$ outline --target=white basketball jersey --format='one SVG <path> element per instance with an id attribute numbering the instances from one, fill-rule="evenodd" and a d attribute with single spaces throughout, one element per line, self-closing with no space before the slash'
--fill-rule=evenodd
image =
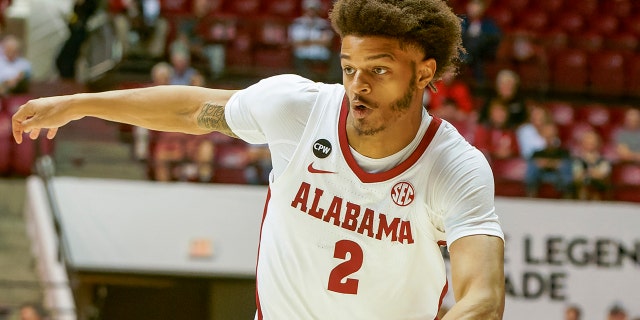
<path id="1" fill-rule="evenodd" d="M 432 168 L 443 148 L 435 148 L 431 142 L 440 132 L 442 121 L 436 118 L 424 119 L 430 123 L 416 150 L 407 159 L 391 170 L 380 173 L 367 173 L 358 167 L 348 145 L 345 128 L 348 106 L 339 91 L 345 92 L 338 86 L 326 86 L 321 89 L 301 140 L 287 168 L 271 185 L 262 225 L 257 270 L 258 319 L 349 319 L 435 319 L 447 286 L 445 267 L 439 246 L 444 240 L 444 235 L 435 227 L 427 205 L 436 172 Z"/>

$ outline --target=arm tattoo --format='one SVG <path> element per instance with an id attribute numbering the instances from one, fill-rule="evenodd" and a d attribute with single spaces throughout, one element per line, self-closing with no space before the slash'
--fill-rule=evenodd
<path id="1" fill-rule="evenodd" d="M 228 125 L 225 118 L 224 110 L 224 106 L 210 102 L 206 102 L 202 108 L 200 113 L 197 118 L 198 126 L 208 129 L 218 131 L 226 135 L 237 138 Z"/>

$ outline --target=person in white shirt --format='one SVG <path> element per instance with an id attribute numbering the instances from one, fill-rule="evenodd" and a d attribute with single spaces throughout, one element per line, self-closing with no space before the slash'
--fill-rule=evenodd
<path id="1" fill-rule="evenodd" d="M 341 60 L 344 84 L 325 84 L 294 75 L 281 75 L 267 78 L 243 90 L 223 90 L 186 86 L 170 86 L 42 98 L 25 103 L 12 119 L 14 139 L 20 144 L 24 133 L 36 139 L 42 129 L 48 129 L 47 137 L 53 138 L 60 126 L 88 115 L 159 130 L 201 134 L 217 131 L 253 143 L 268 143 L 273 161 L 261 230 L 256 275 L 256 319 L 435 319 L 449 285 L 441 246 L 448 245 L 452 286 L 456 302 L 442 319 L 502 319 L 505 294 L 504 261 L 504 236 L 495 210 L 493 176 L 487 160 L 447 122 L 428 114 L 422 104 L 423 90 L 453 67 L 461 48 L 461 21 L 442 0 L 395 1 L 373 0 L 337 0 L 330 14 L 332 25 L 342 39 Z"/>
<path id="2" fill-rule="evenodd" d="M 27 91 L 31 72 L 31 64 L 28 60 L 21 56 L 21 43 L 19 39 L 12 35 L 7 35 L 2 41 L 2 50 L 0 53 L 0 95 L 12 93 L 19 93 Z"/>
<path id="3" fill-rule="evenodd" d="M 316 66 L 320 65 L 329 66 L 332 58 L 332 53 L 331 49 L 334 33 L 331 29 L 330 23 L 324 18 L 320 16 L 320 3 L 315 0 L 303 1 L 303 6 L 304 14 L 293 21 L 289 27 L 288 33 L 293 52 L 294 66 L 297 74 L 316 80 L 321 80 L 322 76 L 314 71 L 314 63 L 317 69 L 323 69 Z"/>

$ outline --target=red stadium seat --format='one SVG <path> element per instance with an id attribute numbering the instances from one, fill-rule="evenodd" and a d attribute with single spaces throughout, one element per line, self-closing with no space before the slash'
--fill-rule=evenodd
<path id="1" fill-rule="evenodd" d="M 564 0 L 542 0 L 537 2 L 540 9 L 544 10 L 546 12 L 550 15 L 555 15 L 561 11 L 564 3 Z"/>
<path id="2" fill-rule="evenodd" d="M 191 13 L 191 0 L 161 0 L 161 12 L 165 15 L 185 15 Z"/>
<path id="3" fill-rule="evenodd" d="M 529 0 L 508 0 L 506 1 L 502 1 L 501 0 L 500 5 L 505 7 L 509 9 L 511 11 L 517 14 L 524 11 L 529 6 L 530 2 Z"/>
<path id="4" fill-rule="evenodd" d="M 601 1 L 601 11 L 606 14 L 610 14 L 616 16 L 617 18 L 624 19 L 630 16 L 633 10 L 632 0 L 616 0 L 614 1 Z"/>
<path id="5" fill-rule="evenodd" d="M 625 71 L 624 58 L 623 53 L 612 51 L 611 51 L 593 53 L 590 57 L 590 67 L 589 71 L 590 89 L 589 88 L 591 94 L 604 96 L 622 96 L 625 92 Z"/>
<path id="6" fill-rule="evenodd" d="M 603 48 L 604 42 L 604 36 L 598 33 L 592 31 L 588 31 L 583 33 L 572 35 L 570 42 L 572 47 L 580 49 L 589 52 L 595 52 L 599 51 Z"/>
<path id="7" fill-rule="evenodd" d="M 587 92 L 588 86 L 588 57 L 587 52 L 577 49 L 568 49 L 557 52 L 553 58 L 552 71 L 552 86 L 555 91 L 567 93 L 583 93 Z"/>
<path id="8" fill-rule="evenodd" d="M 518 20 L 516 28 L 537 34 L 545 31 L 548 25 L 549 20 L 549 16 L 546 12 L 541 9 L 536 9 L 532 10 L 528 10 L 519 15 Z"/>
<path id="9" fill-rule="evenodd" d="M 10 171 L 12 152 L 12 147 L 13 145 L 11 129 L 11 119 L 9 115 L 2 107 L 0 102 L 0 176 L 8 175 Z"/>
<path id="10" fill-rule="evenodd" d="M 263 4 L 264 8 L 264 13 L 271 16 L 283 17 L 288 19 L 292 19 L 300 15 L 300 5 L 301 1 L 293 0 L 269 0 Z"/>
<path id="11" fill-rule="evenodd" d="M 613 200 L 624 201 L 640 202 L 640 164 L 636 163 L 617 163 L 613 165 L 612 173 L 613 195 Z"/>
<path id="12" fill-rule="evenodd" d="M 254 15 L 259 13 L 261 1 L 259 0 L 235 0 L 231 1 L 226 1 L 224 6 L 225 10 L 223 11 L 242 16 L 246 17 Z"/>
<path id="13" fill-rule="evenodd" d="M 640 37 L 640 11 L 639 11 L 634 15 L 626 18 L 624 22 L 625 28 L 628 31 L 634 34 L 639 37 Z M 640 4 L 640 2 L 636 1 L 633 1 L 639 4 Z"/>
<path id="14" fill-rule="evenodd" d="M 592 17 L 595 13 L 596 14 L 599 8 L 598 5 L 598 0 L 566 0 L 565 3 L 564 10 L 568 10 L 573 11 L 581 15 L 586 18 Z"/>
<path id="15" fill-rule="evenodd" d="M 553 101 L 545 104 L 545 106 L 549 111 L 551 115 L 554 122 L 555 123 L 560 126 L 565 126 L 569 125 L 574 122 L 575 116 L 575 108 L 571 103 L 563 101 Z"/>
<path id="16" fill-rule="evenodd" d="M 592 19 L 589 21 L 589 25 L 592 30 L 604 36 L 609 36 L 614 34 L 618 31 L 619 25 L 619 18 L 614 15 L 610 14 L 600 14 L 597 19 Z"/>
<path id="17" fill-rule="evenodd" d="M 245 176 L 245 168 L 248 166 L 247 147 L 246 143 L 237 143 L 228 143 L 216 144 L 215 151 L 216 149 L 215 165 L 213 182 L 220 183 L 224 183 L 243 184 L 247 183 Z"/>
<path id="18" fill-rule="evenodd" d="M 487 11 L 487 16 L 493 19 L 496 23 L 503 31 L 507 32 L 512 29 L 512 25 L 514 20 L 514 13 L 510 9 L 505 6 L 490 6 Z"/>
<path id="19" fill-rule="evenodd" d="M 538 34 L 538 37 L 542 46 L 545 48 L 549 55 L 553 55 L 555 52 L 563 50 L 567 48 L 569 44 L 569 36 L 566 31 L 558 28 L 553 28 L 549 30 Z"/>
<path id="20" fill-rule="evenodd" d="M 604 45 L 605 49 L 615 51 L 621 52 L 627 56 L 632 55 L 636 51 L 639 46 L 639 37 L 627 31 L 622 31 L 622 32 L 612 35 L 605 37 L 604 41 Z"/>
<path id="21" fill-rule="evenodd" d="M 526 189 L 524 184 L 524 180 L 527 164 L 526 160 L 518 157 L 513 158 L 501 159 L 493 159 L 491 162 L 495 183 L 495 194 L 498 196 L 502 196 L 521 197 L 526 195 Z"/>
<path id="22" fill-rule="evenodd" d="M 603 127 L 609 125 L 611 122 L 611 108 L 602 104 L 590 104 L 576 108 L 576 119 L 579 121 L 584 121 L 590 124 L 595 127 Z"/>
<path id="23" fill-rule="evenodd" d="M 583 16 L 578 13 L 574 11 L 562 11 L 556 16 L 555 21 L 559 28 L 571 35 L 578 34 L 583 31 L 585 23 Z"/>
<path id="24" fill-rule="evenodd" d="M 635 55 L 631 56 L 627 59 L 626 70 L 626 92 L 628 96 L 639 98 L 640 96 L 640 53 Z"/>

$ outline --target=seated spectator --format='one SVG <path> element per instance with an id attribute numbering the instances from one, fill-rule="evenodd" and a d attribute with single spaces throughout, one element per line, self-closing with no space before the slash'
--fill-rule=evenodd
<path id="1" fill-rule="evenodd" d="M 502 37 L 501 31 L 495 21 L 486 15 L 486 10 L 488 5 L 485 0 L 472 0 L 467 3 L 466 10 L 466 15 L 462 24 L 462 37 L 463 45 L 466 49 L 466 53 L 463 57 L 463 61 L 470 67 L 476 85 L 480 88 L 484 87 L 486 83 L 485 67 L 487 62 L 494 60 Z"/>
<path id="2" fill-rule="evenodd" d="M 628 319 L 628 315 L 626 310 L 621 306 L 616 304 L 609 309 L 607 320 L 626 320 Z"/>
<path id="3" fill-rule="evenodd" d="M 427 93 L 429 94 L 429 105 L 428 110 L 436 115 L 440 107 L 444 104 L 446 100 L 452 100 L 456 105 L 459 112 L 456 118 L 458 122 L 469 116 L 474 112 L 474 109 L 472 97 L 470 90 L 467 84 L 459 79 L 453 71 L 448 71 L 443 74 L 441 81 L 433 82 L 436 89 L 436 92 L 427 89 Z"/>
<path id="4" fill-rule="evenodd" d="M 40 305 L 35 303 L 26 303 L 20 306 L 19 313 L 20 320 L 44 320 L 48 319 L 46 310 Z"/>
<path id="5" fill-rule="evenodd" d="M 171 64 L 173 71 L 172 76 L 170 80 L 170 85 L 190 85 L 194 82 L 194 77 L 198 76 L 197 70 L 191 67 L 190 60 L 190 56 L 187 51 L 177 50 L 171 53 L 171 58 L 170 56 Z"/>
<path id="6" fill-rule="evenodd" d="M 331 63 L 332 55 L 331 47 L 334 35 L 329 22 L 324 18 L 320 16 L 321 3 L 316 0 L 305 0 L 303 3 L 304 14 L 300 17 L 296 18 L 289 27 L 289 33 L 290 41 L 293 47 L 294 66 L 298 74 L 313 80 L 321 80 L 322 76 L 313 72 L 313 65 L 318 63 L 328 65 Z"/>
<path id="7" fill-rule="evenodd" d="M 169 52 L 173 52 L 177 50 L 182 50 L 188 52 L 191 60 L 194 65 L 206 65 L 210 72 L 215 73 L 218 71 L 213 69 L 216 62 L 209 59 L 215 58 L 209 53 L 211 44 L 207 44 L 203 38 L 201 29 L 206 27 L 209 19 L 211 19 L 211 1 L 207 0 L 192 0 L 191 14 L 181 17 L 177 21 L 177 34 L 175 39 L 171 42 Z"/>
<path id="8" fill-rule="evenodd" d="M 562 146 L 557 127 L 554 123 L 548 123 L 542 126 L 540 133 L 546 142 L 546 147 L 533 153 L 531 157 L 528 161 L 525 176 L 525 183 L 528 197 L 537 197 L 541 182 L 552 183 L 558 192 L 562 194 L 564 198 L 571 198 L 573 195 L 572 185 L 573 187 L 572 163 L 569 151 Z"/>
<path id="9" fill-rule="evenodd" d="M 507 108 L 500 100 L 493 100 L 490 103 L 488 120 L 480 124 L 476 129 L 473 140 L 473 144 L 486 155 L 488 159 L 501 159 L 519 156 L 519 149 L 515 132 L 508 124 L 508 115 Z"/>
<path id="10" fill-rule="evenodd" d="M 487 99 L 487 103 L 480 109 L 479 116 L 479 122 L 487 121 L 488 113 L 489 102 L 497 99 L 507 106 L 509 115 L 508 124 L 514 128 L 525 122 L 527 118 L 527 112 L 526 103 L 521 93 L 519 76 L 513 70 L 504 69 L 499 72 L 496 77 L 496 83 L 495 92 Z"/>
<path id="11" fill-rule="evenodd" d="M 111 9 L 116 11 L 113 17 L 113 22 L 116 36 L 122 45 L 124 56 L 131 54 L 148 58 L 158 59 L 164 56 L 166 41 L 168 30 L 168 22 L 161 15 L 161 5 L 160 0 L 120 0 L 121 7 Z"/>
<path id="12" fill-rule="evenodd" d="M 516 129 L 516 134 L 521 156 L 526 159 L 529 159 L 535 151 L 543 149 L 546 145 L 546 141 L 541 134 L 541 128 L 547 123 L 552 121 L 550 114 L 543 106 L 537 105 L 532 105 L 529 109 L 528 121 L 526 122 Z"/>
<path id="13" fill-rule="evenodd" d="M 262 185 L 267 185 L 269 182 L 269 178 L 272 167 L 270 152 L 267 144 L 250 144 L 247 150 L 248 164 L 245 170 L 245 179 L 249 184 Z"/>
<path id="14" fill-rule="evenodd" d="M 631 108 L 626 111 L 624 119 L 623 127 L 619 129 L 615 135 L 616 151 L 619 160 L 623 161 L 640 162 L 640 110 L 633 108 Z"/>
<path id="15" fill-rule="evenodd" d="M 56 58 L 55 63 L 61 78 L 73 79 L 76 74 L 76 62 L 80 54 L 82 46 L 87 36 L 87 24 L 92 15 L 97 11 L 99 4 L 99 0 L 75 0 L 72 13 L 68 19 L 67 24 L 69 32 L 69 36 L 63 45 Z"/>
<path id="16" fill-rule="evenodd" d="M 580 139 L 580 147 L 573 161 L 573 175 L 578 199 L 585 200 L 601 200 L 605 198 L 610 186 L 611 163 L 602 156 L 601 149 L 601 137 L 594 129 L 583 133 Z"/>
<path id="17" fill-rule="evenodd" d="M 565 313 L 564 320 L 581 320 L 581 308 L 576 305 L 571 305 L 565 308 Z"/>
<path id="18" fill-rule="evenodd" d="M 28 91 L 30 77 L 32 68 L 31 64 L 28 60 L 21 56 L 21 43 L 19 39 L 12 35 L 8 35 L 2 39 L 2 51 L 0 54 L 0 96 L 2 95 L 16 93 L 23 93 Z"/>
<path id="19" fill-rule="evenodd" d="M 185 157 L 181 165 L 177 169 L 178 176 L 174 178 L 181 181 L 202 182 L 212 182 L 214 174 L 214 166 L 215 144 L 207 135 L 194 137 L 190 136 L 186 138 L 185 145 Z"/>

